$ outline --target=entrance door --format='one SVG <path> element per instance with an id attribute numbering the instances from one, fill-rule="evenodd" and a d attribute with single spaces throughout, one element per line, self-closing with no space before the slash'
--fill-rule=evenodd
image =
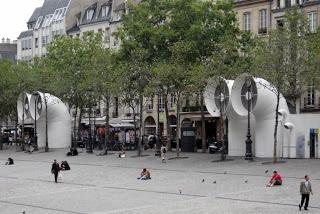
<path id="1" fill-rule="evenodd" d="M 314 129 L 310 129 L 310 158 L 315 158 L 315 134 Z"/>

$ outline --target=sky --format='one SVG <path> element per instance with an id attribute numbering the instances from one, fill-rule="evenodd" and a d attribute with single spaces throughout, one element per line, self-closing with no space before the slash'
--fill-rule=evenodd
<path id="1" fill-rule="evenodd" d="M 26 22 L 28 21 L 32 14 L 35 8 L 42 6 L 44 0 L 0 0 L 0 41 L 4 37 L 15 41 L 21 32 L 27 30 L 27 26 Z"/>

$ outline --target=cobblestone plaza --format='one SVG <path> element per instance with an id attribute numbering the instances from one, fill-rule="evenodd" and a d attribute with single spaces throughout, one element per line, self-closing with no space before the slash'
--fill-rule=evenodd
<path id="1" fill-rule="evenodd" d="M 2 150 L 0 154 L 1 163 L 0 170 L 0 214 L 13 214 L 17 213 L 36 214 L 50 213 L 54 214 L 73 213 L 79 214 L 96 213 L 192 213 L 289 213 L 299 213 L 298 204 L 300 200 L 299 185 L 304 175 L 309 173 L 315 194 L 311 197 L 309 213 L 320 213 L 320 182 L 319 159 L 307 160 L 292 159 L 278 164 L 266 164 L 270 159 L 257 159 L 253 162 L 248 162 L 236 157 L 232 161 L 218 162 L 219 156 L 199 153 L 183 153 L 184 159 L 172 159 L 162 164 L 160 159 L 155 157 L 153 151 L 144 151 L 145 156 L 139 158 L 133 157 L 136 152 L 128 152 L 126 158 L 118 158 L 116 153 L 105 156 L 82 153 L 74 157 L 65 157 L 65 150 L 56 150 L 48 153 L 40 152 L 31 154 L 9 150 Z M 52 160 L 67 160 L 72 170 L 64 172 L 60 183 L 54 183 L 54 179 L 50 172 Z M 273 170 L 278 170 L 284 179 L 284 184 L 280 187 L 267 188 L 266 184 L 270 178 Z M 145 181 L 136 180 L 142 168 L 150 169 L 152 179 Z M 3 165 L 8 157 L 12 157 L 16 161 L 14 165 L 7 166 Z M 175 153 L 168 153 L 169 158 L 174 157 Z"/>

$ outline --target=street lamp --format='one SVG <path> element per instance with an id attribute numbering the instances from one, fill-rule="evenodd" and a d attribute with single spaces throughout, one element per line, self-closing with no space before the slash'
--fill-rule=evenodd
<path id="1" fill-rule="evenodd" d="M 34 113 L 35 116 L 34 121 L 34 144 L 36 148 L 37 149 L 38 149 L 37 134 L 37 107 L 38 97 L 38 93 L 36 92 L 33 94 L 37 97 L 34 100 L 34 106 L 35 104 Z"/>
<path id="2" fill-rule="evenodd" d="M 246 143 L 246 147 L 245 160 L 249 160 L 251 161 L 253 160 L 252 149 L 252 143 L 250 131 L 250 113 L 251 109 L 252 93 L 251 88 L 252 84 L 251 81 L 251 77 L 249 76 L 247 76 L 245 82 L 247 88 L 247 92 L 246 96 L 247 100 L 248 120 L 247 138 L 245 142 Z"/>
<path id="3" fill-rule="evenodd" d="M 92 109 L 91 104 L 91 96 L 89 96 L 89 112 L 88 110 L 89 116 L 89 131 L 88 135 L 89 139 L 88 145 L 86 147 L 86 152 L 91 154 L 92 152 L 93 154 L 92 141 L 92 135 L 91 131 L 92 133 L 91 120 L 91 113 Z"/>

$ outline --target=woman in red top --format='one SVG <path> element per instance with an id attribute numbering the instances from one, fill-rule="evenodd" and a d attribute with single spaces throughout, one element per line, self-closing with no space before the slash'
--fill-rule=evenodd
<path id="1" fill-rule="evenodd" d="M 282 178 L 280 174 L 276 171 L 275 172 L 274 170 L 273 175 L 271 179 L 267 185 L 267 187 L 272 187 L 274 185 L 282 185 Z"/>

